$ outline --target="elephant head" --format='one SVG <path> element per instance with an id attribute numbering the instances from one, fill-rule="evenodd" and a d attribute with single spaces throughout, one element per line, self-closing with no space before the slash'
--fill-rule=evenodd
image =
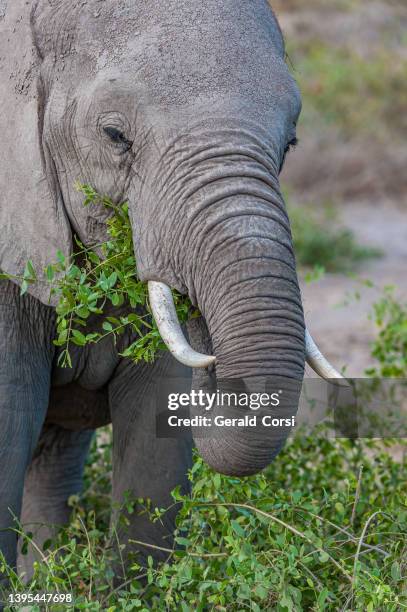
<path id="1" fill-rule="evenodd" d="M 32 10 L 24 0 L 13 0 L 0 24 L 0 57 L 15 57 L 13 65 L 0 63 L 2 113 L 0 179 L 2 185 L 0 267 L 9 274 L 19 274 L 30 257 L 38 270 L 54 259 L 58 248 L 69 256 L 73 232 L 87 245 L 103 236 L 105 211 L 83 207 L 81 197 L 74 189 L 75 182 L 88 183 L 117 202 L 128 200 L 140 279 L 148 281 L 152 308 L 163 337 L 175 357 L 189 366 L 203 368 L 215 363 L 217 378 L 255 380 L 263 376 L 279 376 L 302 381 L 306 354 L 320 374 L 337 377 L 306 333 L 289 221 L 277 179 L 287 152 L 296 139 L 296 125 L 301 106 L 299 91 L 285 64 L 284 40 L 275 17 L 266 0 L 204 0 L 168 0 L 152 3 L 139 0 L 38 1 Z M 188 345 L 175 317 L 169 287 L 188 295 L 203 315 L 214 356 L 202 355 Z M 225 473 L 246 473 L 263 468 L 279 445 L 267 449 L 243 448 L 239 440 L 227 453 L 211 444 L 200 445 L 206 460 Z M 29 290 L 46 304 L 49 296 L 44 286 L 35 285 Z M 241 459 L 244 454 L 250 457 L 250 465 Z"/>

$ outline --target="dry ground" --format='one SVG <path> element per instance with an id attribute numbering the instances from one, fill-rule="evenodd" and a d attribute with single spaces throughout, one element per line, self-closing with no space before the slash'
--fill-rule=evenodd
<path id="1" fill-rule="evenodd" d="M 314 337 L 329 359 L 339 368 L 347 366 L 346 373 L 352 377 L 362 376 L 366 368 L 372 363 L 370 355 L 370 345 L 376 334 L 375 324 L 366 318 L 378 296 L 377 290 L 361 286 L 360 283 L 343 274 L 327 274 L 322 280 L 309 284 L 302 284 L 304 306 L 307 323 Z M 407 300 L 407 212 L 389 204 L 378 201 L 373 207 L 367 202 L 349 202 L 346 217 L 346 223 L 353 231 L 361 244 L 378 246 L 383 252 L 383 258 L 370 260 L 359 267 L 358 273 L 362 278 L 372 280 L 378 287 L 397 285 L 399 297 Z M 355 291 L 360 292 L 360 300 L 355 299 Z"/>

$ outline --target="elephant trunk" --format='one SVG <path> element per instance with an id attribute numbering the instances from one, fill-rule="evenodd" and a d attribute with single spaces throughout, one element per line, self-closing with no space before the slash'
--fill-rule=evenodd
<path id="1" fill-rule="evenodd" d="M 278 165 L 272 148 L 251 134 L 230 130 L 221 134 L 224 144 L 218 144 L 219 138 L 195 136 L 201 146 L 197 152 L 189 141 L 175 144 L 181 151 L 161 179 L 159 197 L 150 205 L 154 218 L 154 233 L 135 220 L 135 243 L 140 245 L 138 261 L 141 278 L 149 281 L 151 306 L 162 336 L 177 359 L 195 368 L 206 368 L 213 362 L 204 343 L 191 339 L 194 350 L 183 341 L 171 302 L 169 287 L 173 287 L 188 295 L 201 312 L 207 327 L 212 355 L 216 358 L 216 377 L 218 390 L 254 389 L 260 391 L 263 379 L 278 387 L 276 379 L 292 380 L 293 386 L 285 394 L 284 412 L 296 413 L 298 405 L 298 389 L 303 379 L 307 339 L 289 222 L 277 179 Z M 284 443 L 290 429 L 286 427 L 265 431 L 234 428 L 227 432 L 197 430 L 193 432 L 196 444 L 205 460 L 217 470 L 229 474 L 243 475 L 259 471 L 269 463 Z M 210 378 L 197 372 L 199 387 L 208 386 Z M 165 215 L 164 199 L 173 203 L 170 209 L 178 214 Z M 228 406 L 232 417 L 242 413 L 238 406 Z M 315 363 L 323 357 L 314 350 L 313 357 Z"/>
<path id="2" fill-rule="evenodd" d="M 305 326 L 288 221 L 282 201 L 274 194 L 274 204 L 264 215 L 264 203 L 254 198 L 244 198 L 243 209 L 252 211 L 251 215 L 239 215 L 225 221 L 224 227 L 217 227 L 216 236 L 207 252 L 212 253 L 202 265 L 196 285 L 197 301 L 205 319 L 216 361 L 217 387 L 220 393 L 232 398 L 253 396 L 265 391 L 270 395 L 283 390 L 282 403 L 279 407 L 270 407 L 254 412 L 232 404 L 217 406 L 211 411 L 212 423 L 218 414 L 228 418 L 239 418 L 246 414 L 257 417 L 256 427 L 204 428 L 193 432 L 196 445 L 203 458 L 219 472 L 240 476 L 258 472 L 269 464 L 284 444 L 290 430 L 287 426 L 263 428 L 261 424 L 262 416 L 268 413 L 274 417 L 293 415 L 297 412 L 300 385 L 303 379 L 305 356 Z"/>
<path id="3" fill-rule="evenodd" d="M 210 335 L 214 354 L 217 360 L 216 371 L 218 378 L 253 378 L 275 376 L 299 379 L 303 378 L 305 347 L 305 329 L 301 299 L 297 278 L 288 222 L 282 217 L 281 223 L 252 213 L 247 220 L 235 219 L 226 230 L 225 235 L 220 234 L 218 247 L 212 246 L 210 250 L 211 255 L 200 272 L 201 286 L 196 286 L 198 304 L 205 319 Z"/>

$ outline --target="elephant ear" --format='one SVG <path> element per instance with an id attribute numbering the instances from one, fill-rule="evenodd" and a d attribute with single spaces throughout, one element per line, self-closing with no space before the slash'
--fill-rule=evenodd
<path id="1" fill-rule="evenodd" d="M 21 276 L 28 261 L 32 261 L 39 278 L 39 282 L 29 285 L 29 292 L 45 303 L 49 303 L 49 286 L 42 280 L 44 269 L 48 264 L 55 262 L 58 249 L 67 256 L 72 251 L 72 236 L 57 178 L 54 165 L 43 141 L 43 115 L 47 106 L 40 79 L 41 59 L 34 42 L 31 25 L 32 3 L 24 0 L 0 0 L 0 232 L 0 271 L 12 275 Z"/>

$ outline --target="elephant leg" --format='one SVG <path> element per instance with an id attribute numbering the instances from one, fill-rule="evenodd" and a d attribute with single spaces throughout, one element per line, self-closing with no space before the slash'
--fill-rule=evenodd
<path id="1" fill-rule="evenodd" d="M 166 552 L 129 542 L 131 540 L 172 549 L 177 510 L 170 492 L 179 485 L 184 493 L 189 492 L 188 470 L 191 466 L 192 446 L 192 439 L 159 439 L 156 434 L 156 406 L 157 390 L 164 385 L 168 377 L 182 378 L 186 389 L 190 387 L 188 370 L 176 362 L 169 354 L 165 354 L 153 365 L 137 366 L 127 361 L 122 363 L 115 378 L 110 385 L 110 400 L 113 430 L 113 486 L 112 539 L 126 546 L 121 556 L 126 562 L 137 552 L 137 562 L 143 566 L 149 554 L 157 560 L 169 557 Z M 134 513 L 128 514 L 120 508 L 127 490 L 133 498 L 151 499 L 151 509 L 172 507 L 159 521 L 151 522 L 147 513 L 143 512 L 142 507 L 137 505 Z M 117 569 L 118 582 L 124 577 L 119 563 Z M 123 525 L 123 514 L 127 519 L 127 525 Z"/>
<path id="2" fill-rule="evenodd" d="M 38 441 L 48 405 L 53 352 L 52 341 L 54 330 L 54 312 L 29 296 L 20 297 L 18 287 L 8 282 L 0 282 L 0 530 L 0 550 L 11 567 L 15 567 L 17 547 L 17 535 L 15 531 L 20 515 L 25 474 Z M 0 574 L 0 583 L 6 579 Z"/>
<path id="3" fill-rule="evenodd" d="M 21 520 L 24 532 L 30 532 L 37 547 L 41 550 L 45 541 L 55 536 L 59 528 L 69 522 L 71 509 L 68 505 L 68 500 L 71 495 L 79 494 L 82 490 L 83 471 L 89 448 L 94 432 L 93 430 L 71 431 L 55 425 L 45 425 L 31 463 L 26 473 Z M 31 577 L 33 572 L 33 562 L 41 559 L 36 547 L 29 545 L 26 554 L 22 554 L 20 549 L 18 559 L 18 566 L 19 572 L 24 572 L 26 579 Z M 24 543 L 22 538 L 20 545 Z"/>

